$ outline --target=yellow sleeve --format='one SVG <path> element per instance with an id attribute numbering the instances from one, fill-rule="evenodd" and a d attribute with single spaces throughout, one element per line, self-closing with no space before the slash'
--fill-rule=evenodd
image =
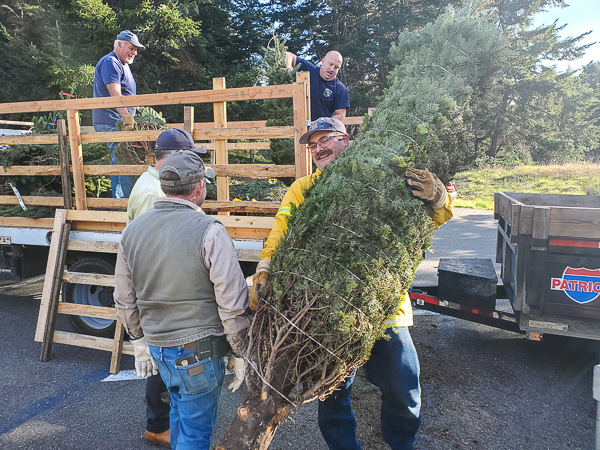
<path id="1" fill-rule="evenodd" d="M 305 200 L 304 194 L 305 190 L 313 184 L 315 178 L 319 176 L 321 172 L 318 169 L 314 174 L 298 179 L 292 184 L 282 200 L 280 207 L 275 217 L 273 228 L 264 244 L 260 257 L 261 260 L 265 259 L 270 261 L 276 253 L 280 241 L 286 234 L 288 227 L 288 221 L 291 214 L 291 208 L 293 203 L 298 208 Z"/>
<path id="2" fill-rule="evenodd" d="M 432 211 L 431 216 L 436 226 L 440 226 L 444 224 L 448 221 L 453 217 L 453 205 L 452 198 L 448 195 L 445 205 L 441 208 Z"/>

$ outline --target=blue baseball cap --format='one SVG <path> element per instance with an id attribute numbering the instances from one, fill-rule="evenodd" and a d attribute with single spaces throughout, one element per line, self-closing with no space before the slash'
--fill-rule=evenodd
<path id="1" fill-rule="evenodd" d="M 190 150 L 202 154 L 207 153 L 207 150 L 201 147 L 196 146 L 192 137 L 188 131 L 181 129 L 173 128 L 163 131 L 157 138 L 155 145 L 155 150 Z"/>
<path id="2" fill-rule="evenodd" d="M 130 41 L 133 45 L 142 50 L 146 50 L 146 47 L 139 42 L 137 35 L 132 32 L 128 30 L 124 30 L 117 36 L 117 40 L 128 41 Z"/>
<path id="3" fill-rule="evenodd" d="M 300 137 L 299 142 L 301 144 L 307 144 L 310 138 L 314 133 L 322 131 L 336 131 L 342 133 L 347 134 L 345 126 L 342 121 L 329 117 L 321 117 L 311 123 L 308 131 Z"/>

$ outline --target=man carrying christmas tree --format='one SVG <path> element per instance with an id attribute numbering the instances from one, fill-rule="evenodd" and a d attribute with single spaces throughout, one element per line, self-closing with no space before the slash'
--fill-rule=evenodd
<path id="1" fill-rule="evenodd" d="M 387 339 L 379 339 L 373 346 L 370 357 L 363 367 L 367 380 L 378 387 L 382 392 L 381 425 L 383 438 L 393 450 L 411 449 L 417 432 L 421 424 L 419 372 L 418 356 L 408 330 L 413 325 L 412 306 L 406 292 L 394 315 L 388 318 Z M 349 138 L 344 125 L 339 119 L 322 117 L 312 123 L 308 132 L 301 136 L 300 143 L 306 143 L 317 168 L 314 174 L 296 180 L 287 192 L 275 217 L 274 225 L 262 250 L 250 294 L 250 308 L 257 310 L 260 299 L 265 297 L 270 277 L 269 272 L 271 260 L 276 253 L 279 242 L 286 233 L 292 204 L 298 206 L 305 202 L 304 193 L 320 175 L 322 170 L 336 159 L 349 144 Z M 356 421 L 349 399 L 354 378 L 354 373 L 324 401 L 319 402 L 318 419 L 321 432 L 330 450 L 360 450 L 360 444 L 356 438 Z M 431 205 L 431 218 L 438 227 L 452 218 L 452 202 L 442 182 L 429 170 L 411 169 L 406 173 L 406 183 L 415 197 Z"/>

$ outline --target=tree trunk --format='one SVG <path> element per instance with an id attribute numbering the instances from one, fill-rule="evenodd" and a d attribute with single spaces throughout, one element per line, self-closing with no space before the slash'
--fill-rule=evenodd
<path id="1" fill-rule="evenodd" d="M 268 448 L 277 428 L 289 413 L 296 408 L 276 393 L 269 391 L 261 394 L 257 393 L 249 395 L 244 404 L 238 408 L 236 416 L 230 425 L 225 435 L 214 450 L 264 450 Z"/>

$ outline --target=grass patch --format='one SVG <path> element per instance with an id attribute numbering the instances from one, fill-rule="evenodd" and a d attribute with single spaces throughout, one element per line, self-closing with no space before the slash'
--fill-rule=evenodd
<path id="1" fill-rule="evenodd" d="M 600 196 L 600 164 L 582 162 L 557 165 L 528 165 L 513 167 L 495 167 L 457 173 L 455 178 L 459 197 L 454 202 L 454 206 L 470 208 L 494 210 L 494 192 L 536 193 L 582 195 L 593 195 Z"/>

